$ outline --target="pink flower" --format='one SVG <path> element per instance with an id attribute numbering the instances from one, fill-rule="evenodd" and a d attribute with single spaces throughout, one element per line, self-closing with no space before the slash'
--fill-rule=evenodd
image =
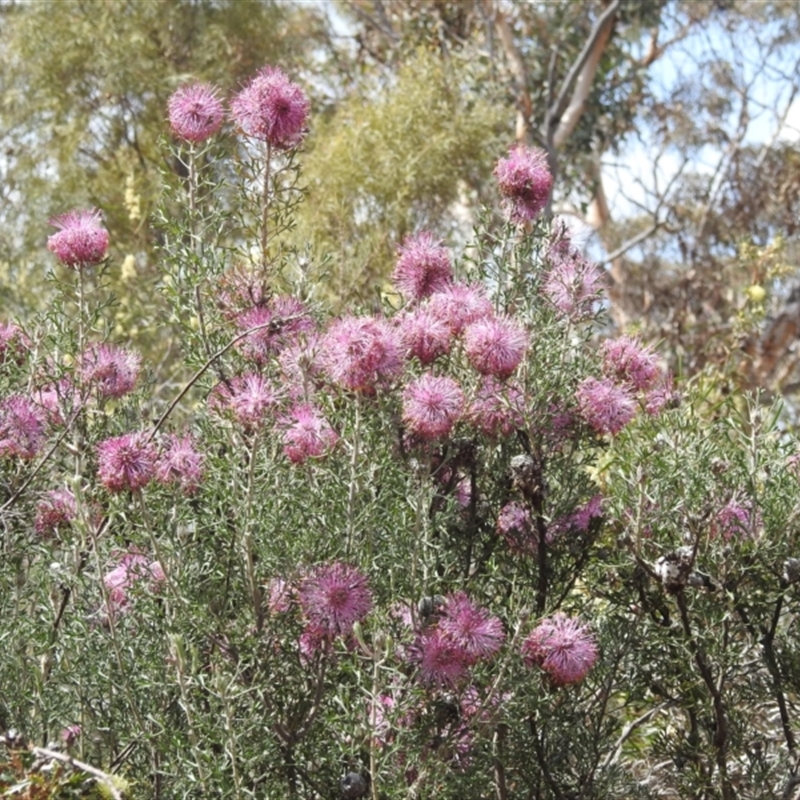
<path id="1" fill-rule="evenodd" d="M 588 673 L 597 661 L 599 655 L 596 641 L 586 625 L 559 612 L 541 622 L 523 642 L 522 651 L 527 666 L 537 665 L 547 672 L 556 685 L 565 685 L 580 682 Z"/>
<path id="2" fill-rule="evenodd" d="M 312 330 L 305 334 L 301 334 L 279 353 L 278 359 L 282 374 L 288 383 L 287 390 L 290 397 L 308 399 L 316 387 L 322 371 L 318 356 L 321 344 L 321 336 Z"/>
<path id="3" fill-rule="evenodd" d="M 277 403 L 279 398 L 276 391 L 265 377 L 257 373 L 248 373 L 241 376 L 237 376 L 226 383 L 219 383 L 211 392 L 208 399 L 210 409 L 217 413 L 230 412 L 238 423 L 248 430 L 257 430 L 265 424 L 269 413 Z"/>
<path id="4" fill-rule="evenodd" d="M 43 410 L 31 400 L 21 395 L 13 395 L 0 402 L 0 456 L 15 456 L 25 459 L 33 459 L 43 446 L 46 439 L 46 422 Z"/>
<path id="5" fill-rule="evenodd" d="M 511 222 L 522 223 L 535 219 L 546 206 L 551 192 L 553 180 L 548 165 L 547 154 L 542 149 L 525 147 L 518 144 L 511 148 L 508 157 L 499 160 L 494 171 L 503 200 L 504 208 Z"/>
<path id="6" fill-rule="evenodd" d="M 409 354 L 418 358 L 424 366 L 431 363 L 437 358 L 450 352 L 453 334 L 450 326 L 426 308 L 418 308 L 413 312 L 402 316 L 399 323 L 399 333 L 402 341 Z"/>
<path id="7" fill-rule="evenodd" d="M 464 408 L 464 395 L 457 382 L 446 376 L 439 377 L 426 373 L 408 385 L 403 394 L 403 419 L 410 431 L 424 439 L 431 439 L 446 435 L 460 418 Z"/>
<path id="8" fill-rule="evenodd" d="M 596 494 L 584 505 L 564 516 L 556 519 L 551 522 L 548 533 L 553 535 L 554 537 L 563 533 L 580 533 L 588 531 L 592 521 L 597 518 L 601 518 L 603 514 L 602 509 L 602 495 Z"/>
<path id="9" fill-rule="evenodd" d="M 77 724 L 73 724 L 65 727 L 61 732 L 61 738 L 67 748 L 72 747 L 80 737 L 82 732 L 81 726 Z"/>
<path id="10" fill-rule="evenodd" d="M 298 644 L 301 660 L 305 665 L 310 662 L 319 654 L 327 655 L 330 651 L 331 641 L 332 637 L 330 633 L 323 629 L 308 625 L 302 632 L 298 640 Z"/>
<path id="11" fill-rule="evenodd" d="M 319 566 L 302 584 L 299 595 L 301 606 L 312 628 L 318 629 L 332 635 L 345 635 L 351 632 L 355 623 L 364 619 L 372 607 L 372 600 L 366 577 L 353 567 L 343 563 L 334 563 Z"/>
<path id="12" fill-rule="evenodd" d="M 76 500 L 72 492 L 67 489 L 58 489 L 47 492 L 37 506 L 36 515 L 34 525 L 38 534 L 44 537 L 54 535 L 60 530 L 68 527 L 77 514 L 77 507 Z"/>
<path id="13" fill-rule="evenodd" d="M 63 425 L 67 417 L 78 410 L 81 406 L 81 398 L 76 388 L 68 378 L 63 378 L 57 382 L 44 387 L 34 393 L 35 402 L 43 410 L 49 424 L 54 426 Z"/>
<path id="14" fill-rule="evenodd" d="M 756 539 L 759 535 L 762 524 L 761 516 L 758 512 L 754 512 L 750 504 L 742 504 L 732 499 L 719 511 L 711 522 L 709 529 L 709 535 L 711 539 L 722 537 L 724 541 L 747 539 Z"/>
<path id="15" fill-rule="evenodd" d="M 141 356 L 126 349 L 107 344 L 91 345 L 80 357 L 80 373 L 82 381 L 95 389 L 100 397 L 109 398 L 120 398 L 134 389 L 141 366 Z"/>
<path id="16" fill-rule="evenodd" d="M 528 346 L 527 332 L 517 323 L 508 317 L 482 319 L 472 323 L 465 329 L 465 352 L 472 366 L 482 374 L 505 378 L 512 374 L 521 361 Z"/>
<path id="17" fill-rule="evenodd" d="M 646 390 L 650 388 L 658 376 L 659 372 L 656 354 L 648 348 L 642 346 L 640 340 L 627 336 L 623 336 L 615 340 L 605 340 L 601 346 L 601 353 L 603 357 L 603 369 L 608 376 L 620 383 L 630 385 L 636 390 Z"/>
<path id="18" fill-rule="evenodd" d="M 292 409 L 284 420 L 286 427 L 283 437 L 285 455 L 295 464 L 302 464 L 309 458 L 317 458 L 326 454 L 338 441 L 339 437 L 321 413 L 314 406 L 307 404 L 299 404 Z"/>
<path id="19" fill-rule="evenodd" d="M 148 434 L 141 432 L 137 432 L 105 440 L 98 445 L 98 476 L 102 484 L 110 491 L 137 490 L 147 485 L 154 476 L 157 454 L 155 446 L 148 441 Z"/>
<path id="20" fill-rule="evenodd" d="M 165 484 L 177 483 L 185 494 L 191 494 L 198 488 L 204 476 L 205 455 L 197 450 L 193 437 L 188 434 L 181 437 L 171 433 L 168 438 L 167 447 L 159 454 L 155 469 L 155 477 L 160 483 Z"/>
<path id="21" fill-rule="evenodd" d="M 536 552 L 538 545 L 538 535 L 535 529 L 529 510 L 519 503 L 513 501 L 503 506 L 498 515 L 496 526 L 498 532 L 504 537 L 512 552 L 521 555 L 530 555 Z"/>
<path id="22" fill-rule="evenodd" d="M 465 648 L 448 637 L 438 628 L 430 628 L 419 635 L 409 651 L 410 662 L 417 664 L 421 681 L 426 684 L 453 687 L 467 675 L 470 664 L 470 657 Z"/>
<path id="23" fill-rule="evenodd" d="M 398 251 L 398 259 L 391 277 L 392 282 L 407 301 L 418 301 L 435 292 L 445 289 L 453 280 L 452 266 L 448 249 L 436 241 L 432 233 L 424 232 L 407 237 Z"/>
<path id="24" fill-rule="evenodd" d="M 491 376 L 485 376 L 468 410 L 467 417 L 470 423 L 478 430 L 491 437 L 508 436 L 516 429 L 524 425 L 524 395 L 518 387 L 503 383 Z"/>
<path id="25" fill-rule="evenodd" d="M 309 111 L 309 101 L 302 89 L 291 81 L 279 68 L 267 66 L 259 71 L 231 101 L 231 115 L 245 135 L 262 140 L 279 149 L 289 149 L 298 145 L 304 137 L 304 128 Z"/>
<path id="26" fill-rule="evenodd" d="M 369 393 L 373 391 L 376 384 L 397 377 L 402 370 L 402 348 L 395 333 L 385 320 L 368 317 L 356 317 L 348 316 L 334 322 L 322 338 L 320 360 L 324 371 L 333 382 L 347 389 Z"/>
<path id="27" fill-rule="evenodd" d="M 222 102 L 217 98 L 218 88 L 203 82 L 182 86 L 171 95 L 168 101 L 168 116 L 172 131 L 178 137 L 192 143 L 199 143 L 214 135 L 221 126 L 224 114 Z"/>
<path id="28" fill-rule="evenodd" d="M 544 279 L 541 290 L 559 312 L 575 320 L 579 320 L 591 315 L 594 304 L 602 292 L 601 275 L 596 266 L 588 261 L 573 247 L 567 238 L 563 238 L 551 245 L 547 256 L 551 266 Z"/>
<path id="29" fill-rule="evenodd" d="M 47 247 L 65 265 L 77 268 L 100 263 L 105 257 L 109 242 L 108 232 L 101 224 L 101 214 L 97 209 L 89 210 L 74 210 L 50 219 L 49 224 L 60 229 L 58 233 L 52 235 L 48 238 Z"/>
<path id="30" fill-rule="evenodd" d="M 447 596 L 443 615 L 439 623 L 439 629 L 444 636 L 463 649 L 470 661 L 489 658 L 499 650 L 504 639 L 503 625 L 498 618 L 490 615 L 486 609 L 474 605 L 464 592 L 458 592 Z"/>
<path id="31" fill-rule="evenodd" d="M 681 398 L 679 393 L 674 386 L 673 376 L 669 373 L 658 376 L 655 384 L 648 392 L 645 398 L 645 409 L 648 414 L 652 416 L 657 416 L 663 409 L 677 407 L 680 403 Z"/>
<path id="32" fill-rule="evenodd" d="M 133 551 L 123 555 L 116 567 L 103 576 L 103 582 L 108 593 L 109 613 L 113 615 L 126 610 L 130 602 L 129 590 L 137 583 L 141 581 L 147 581 L 151 591 L 156 591 L 165 580 L 165 576 L 162 565 L 157 561 L 151 561 L 144 555 L 138 552 Z"/>
<path id="33" fill-rule="evenodd" d="M 584 380 L 579 386 L 576 394 L 581 415 L 594 430 L 601 434 L 616 434 L 632 420 L 636 412 L 636 405 L 633 397 L 627 389 L 618 386 L 608 379 L 599 380 L 591 377 Z"/>
<path id="34" fill-rule="evenodd" d="M 245 356 L 260 365 L 266 364 L 270 355 L 279 351 L 300 333 L 314 329 L 314 323 L 303 303 L 293 297 L 279 297 L 273 299 L 268 306 L 257 306 L 241 312 L 236 316 L 236 325 L 241 333 L 259 326 L 264 326 L 239 341 L 236 346 Z"/>
<path id="35" fill-rule="evenodd" d="M 459 284 L 454 283 L 442 290 L 430 296 L 427 307 L 433 315 L 450 326 L 454 334 L 460 334 L 466 326 L 481 319 L 492 316 L 493 312 L 492 304 L 483 286 Z"/>
<path id="36" fill-rule="evenodd" d="M 4 323 L 0 322 L 0 365 L 7 363 L 14 362 L 18 364 L 22 363 L 28 350 L 32 343 L 19 326 L 12 323 Z"/>

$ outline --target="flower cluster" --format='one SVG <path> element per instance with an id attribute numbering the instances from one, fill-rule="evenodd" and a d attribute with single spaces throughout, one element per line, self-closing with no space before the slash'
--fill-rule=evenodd
<path id="1" fill-rule="evenodd" d="M 89 210 L 74 210 L 52 218 L 49 224 L 60 229 L 58 233 L 52 235 L 48 238 L 47 247 L 64 265 L 78 269 L 100 263 L 105 257 L 109 243 L 108 231 L 101 225 L 101 214 L 97 209 Z"/>
<path id="2" fill-rule="evenodd" d="M 565 685 L 577 683 L 583 680 L 595 664 L 599 655 L 596 640 L 585 624 L 560 612 L 541 622 L 523 642 L 522 649 L 525 661 L 530 666 L 538 666 L 545 671 L 556 685 Z"/>
<path id="3" fill-rule="evenodd" d="M 538 148 L 530 148 L 517 144 L 510 151 L 508 157 L 499 160 L 494 172 L 508 217 L 512 222 L 523 223 L 535 219 L 546 207 L 551 193 L 553 180 L 548 165 L 546 152 Z"/>

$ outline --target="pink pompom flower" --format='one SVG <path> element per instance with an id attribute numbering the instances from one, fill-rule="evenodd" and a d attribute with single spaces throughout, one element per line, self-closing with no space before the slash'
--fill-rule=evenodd
<path id="1" fill-rule="evenodd" d="M 73 210 L 49 220 L 49 224 L 60 229 L 59 232 L 48 237 L 47 247 L 66 266 L 77 268 L 98 264 L 104 259 L 109 245 L 108 231 L 101 225 L 101 213 L 96 209 L 88 210 Z"/>
<path id="2" fill-rule="evenodd" d="M 14 362 L 18 364 L 22 363 L 31 344 L 29 339 L 19 326 L 12 323 L 6 323 L 0 322 L 0 367 L 5 363 Z"/>
<path id="3" fill-rule="evenodd" d="M 461 417 L 464 406 L 464 396 L 458 382 L 446 376 L 437 376 L 427 373 L 408 385 L 403 393 L 403 419 L 411 432 L 424 439 L 434 439 L 448 434 Z"/>
<path id="4" fill-rule="evenodd" d="M 601 346 L 601 352 L 603 359 L 603 370 L 611 378 L 624 385 L 630 385 L 635 390 L 647 391 L 659 376 L 658 357 L 650 348 L 644 347 L 638 339 L 627 336 L 622 336 L 617 339 L 604 341 Z"/>
<path id="5" fill-rule="evenodd" d="M 98 446 L 98 476 L 102 484 L 110 491 L 116 492 L 125 490 L 136 491 L 147 485 L 154 477 L 157 458 L 157 449 L 148 439 L 148 435 L 142 431 L 104 440 Z"/>
<path id="6" fill-rule="evenodd" d="M 462 648 L 471 662 L 489 658 L 499 650 L 505 637 L 501 621 L 496 617 L 490 615 L 487 610 L 474 604 L 464 592 L 457 592 L 446 597 L 443 614 L 438 626 L 443 635 Z"/>
<path id="7" fill-rule="evenodd" d="M 337 562 L 318 566 L 303 583 L 299 592 L 300 604 L 312 628 L 333 635 L 346 635 L 351 632 L 355 623 L 364 619 L 372 608 L 372 598 L 366 577 L 355 568 L 349 565 Z"/>
<path id="8" fill-rule="evenodd" d="M 223 104 L 218 97 L 218 89 L 210 84 L 201 83 L 183 85 L 171 95 L 168 101 L 168 115 L 172 132 L 179 138 L 195 144 L 200 143 L 214 135 L 221 127 L 224 114 Z"/>
<path id="9" fill-rule="evenodd" d="M 245 332 L 254 328 L 260 328 L 237 342 L 236 346 L 245 357 L 260 365 L 266 364 L 271 354 L 276 354 L 296 338 L 298 334 L 312 331 L 315 325 L 305 305 L 300 301 L 291 297 L 276 297 L 267 305 L 259 305 L 240 312 L 236 317 L 235 324 L 240 332 Z"/>
<path id="10" fill-rule="evenodd" d="M 346 389 L 368 393 L 372 393 L 378 383 L 385 382 L 397 377 L 403 369 L 403 350 L 398 336 L 384 319 L 348 316 L 334 322 L 323 336 L 320 351 L 320 360 L 323 370 L 332 382 Z"/>
<path id="11" fill-rule="evenodd" d="M 109 344 L 89 346 L 80 356 L 80 374 L 82 382 L 94 389 L 100 397 L 117 399 L 133 391 L 141 368 L 141 357 L 134 352 Z"/>
<path id="12" fill-rule="evenodd" d="M 291 82 L 281 69 L 265 65 L 231 101 L 231 116 L 245 135 L 268 142 L 272 146 L 279 149 L 291 149 L 302 141 L 310 104 L 306 95 L 298 85 Z"/>
<path id="13" fill-rule="evenodd" d="M 194 438 L 189 434 L 182 436 L 169 434 L 165 448 L 159 454 L 155 469 L 155 476 L 158 482 L 167 485 L 176 483 L 185 494 L 191 494 L 197 490 L 203 479 L 205 472 L 204 468 L 206 456 L 197 450 Z"/>
<path id="14" fill-rule="evenodd" d="M 711 539 L 721 537 L 726 543 L 732 540 L 755 539 L 759 536 L 763 524 L 760 514 L 752 509 L 750 503 L 741 503 L 733 499 L 720 509 L 712 520 L 709 529 L 709 535 Z"/>
<path id="15" fill-rule="evenodd" d="M 46 493 L 37 506 L 34 527 L 40 536 L 49 537 L 68 527 L 77 514 L 77 504 L 73 493 L 67 489 L 56 489 Z"/>
<path id="16" fill-rule="evenodd" d="M 576 619 L 559 612 L 541 622 L 524 641 L 521 649 L 527 666 L 538 666 L 548 673 L 556 685 L 568 685 L 582 681 L 595 664 L 599 655 L 597 644 L 588 627 Z"/>
<path id="17" fill-rule="evenodd" d="M 508 436 L 516 429 L 524 425 L 524 395 L 519 387 L 501 382 L 492 376 L 486 376 L 479 387 L 469 407 L 467 418 L 476 429 L 491 437 Z"/>
<path id="18" fill-rule="evenodd" d="M 469 285 L 454 283 L 444 289 L 431 295 L 426 305 L 431 314 L 449 325 L 455 335 L 460 334 L 467 325 L 493 315 L 493 306 L 482 285 Z"/>
<path id="19" fill-rule="evenodd" d="M 310 458 L 318 458 L 323 456 L 333 448 L 339 438 L 337 434 L 319 410 L 309 404 L 299 404 L 294 406 L 284 420 L 285 429 L 283 434 L 284 452 L 292 463 L 301 464 Z"/>
<path id="20" fill-rule="evenodd" d="M 538 535 L 535 529 L 529 510 L 515 500 L 503 506 L 498 515 L 496 524 L 497 530 L 504 538 L 512 552 L 521 555 L 531 555 L 537 551 L 538 545 Z"/>
<path id="21" fill-rule="evenodd" d="M 267 378 L 258 373 L 246 373 L 219 384 L 212 389 L 208 399 L 208 404 L 211 411 L 221 415 L 230 415 L 248 431 L 258 430 L 265 425 L 272 411 L 279 401 L 279 395 Z"/>
<path id="22" fill-rule="evenodd" d="M 391 277 L 392 282 L 407 301 L 414 302 L 446 288 L 454 280 L 449 250 L 436 240 L 432 233 L 423 232 L 413 236 L 407 237 L 398 251 L 398 259 Z"/>
<path id="23" fill-rule="evenodd" d="M 157 591 L 164 582 L 166 577 L 162 565 L 157 561 L 151 561 L 147 556 L 133 550 L 123 555 L 116 566 L 103 576 L 103 583 L 106 589 L 108 597 L 109 615 L 115 615 L 128 609 L 130 602 L 130 591 L 137 583 L 146 581 L 151 591 Z"/>
<path id="24" fill-rule="evenodd" d="M 592 314 L 593 308 L 602 291 L 602 283 L 601 274 L 596 266 L 584 258 L 571 244 L 567 238 L 562 238 L 550 246 L 547 258 L 551 265 L 544 278 L 541 291 L 550 301 L 558 312 L 576 321 L 584 319 Z"/>
<path id="25" fill-rule="evenodd" d="M 46 441 L 46 421 L 44 411 L 30 399 L 21 395 L 12 395 L 0 402 L 0 456 L 14 456 L 24 459 L 31 459 L 35 457 Z"/>
<path id="26" fill-rule="evenodd" d="M 522 223 L 535 219 L 546 206 L 551 192 L 553 180 L 548 165 L 547 154 L 541 149 L 516 145 L 511 148 L 508 157 L 499 159 L 494 171 L 503 201 L 504 210 L 512 222 Z"/>
<path id="27" fill-rule="evenodd" d="M 403 315 L 399 322 L 399 333 L 402 341 L 409 355 L 415 357 L 424 365 L 430 365 L 436 358 L 448 354 L 452 345 L 453 335 L 451 327 L 427 308 L 418 308 L 414 312 Z"/>
<path id="28" fill-rule="evenodd" d="M 477 371 L 485 375 L 492 375 L 502 379 L 511 375 L 522 360 L 528 345 L 527 333 L 517 322 L 506 317 L 484 319 L 474 322 L 467 327 L 464 334 L 465 350 L 468 360 Z"/>
<path id="29" fill-rule="evenodd" d="M 579 385 L 576 395 L 581 416 L 599 434 L 615 434 L 622 430 L 636 415 L 636 404 L 634 398 L 626 388 L 618 386 L 608 379 L 598 379 L 590 377 L 586 379 Z"/>
<path id="30" fill-rule="evenodd" d="M 470 665 L 470 657 L 465 648 L 446 635 L 437 626 L 423 631 L 409 649 L 409 660 L 418 667 L 419 678 L 424 684 L 450 687 L 454 687 L 464 679 L 468 673 Z"/>

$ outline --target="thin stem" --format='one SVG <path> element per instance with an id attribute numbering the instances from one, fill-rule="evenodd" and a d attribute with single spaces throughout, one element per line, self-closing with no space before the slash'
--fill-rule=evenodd
<path id="1" fill-rule="evenodd" d="M 197 231 L 197 208 L 198 178 L 195 147 L 192 142 L 189 149 L 188 168 L 189 218 L 191 249 L 191 255 L 195 262 L 194 266 L 199 265 L 201 256 L 201 243 Z M 208 339 L 199 280 L 199 270 L 195 269 L 193 277 L 194 283 L 194 298 L 200 331 L 206 358 L 211 358 L 210 344 Z"/>
<path id="2" fill-rule="evenodd" d="M 253 607 L 257 633 L 262 630 L 264 621 L 263 605 L 260 587 L 257 581 L 255 573 L 255 562 L 251 529 L 254 485 L 255 487 L 255 469 L 258 438 L 257 433 L 253 439 L 249 453 L 247 487 L 245 501 L 245 518 L 243 547 L 245 555 L 247 581 Z"/>
<path id="3" fill-rule="evenodd" d="M 262 269 L 266 270 L 268 263 L 268 237 L 269 215 L 269 190 L 272 144 L 268 141 L 266 145 L 266 160 L 264 172 L 262 191 L 261 249 L 262 261 Z"/>
<path id="4" fill-rule="evenodd" d="M 361 438 L 361 407 L 360 396 L 357 395 L 355 401 L 355 420 L 353 436 L 353 443 L 350 464 L 350 477 L 348 493 L 347 520 L 347 536 L 346 555 L 349 557 L 354 545 L 355 530 L 356 504 L 359 485 L 359 474 L 358 470 L 360 458 Z M 372 539 L 370 535 L 368 543 L 368 557 L 370 564 L 372 560 Z"/>

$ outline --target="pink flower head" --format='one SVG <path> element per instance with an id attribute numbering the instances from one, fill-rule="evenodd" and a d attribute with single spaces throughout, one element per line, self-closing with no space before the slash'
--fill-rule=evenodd
<path id="1" fill-rule="evenodd" d="M 332 636 L 327 630 L 309 625 L 302 632 L 298 641 L 298 648 L 300 653 L 301 661 L 305 664 L 311 663 L 318 654 L 328 654 L 330 651 Z"/>
<path id="2" fill-rule="evenodd" d="M 270 355 L 279 351 L 295 338 L 299 333 L 311 330 L 315 327 L 306 307 L 301 301 L 291 297 L 276 297 L 267 305 L 253 307 L 239 313 L 236 318 L 236 325 L 241 333 L 260 326 L 259 330 L 253 332 L 238 342 L 236 346 L 245 356 L 260 365 L 266 364 Z"/>
<path id="3" fill-rule="evenodd" d="M 636 405 L 633 397 L 626 388 L 618 386 L 608 379 L 599 380 L 591 377 L 584 380 L 579 386 L 576 394 L 581 415 L 594 430 L 601 434 L 616 434 L 634 418 L 636 411 Z"/>
<path id="4" fill-rule="evenodd" d="M 627 336 L 623 336 L 617 339 L 604 341 L 601 347 L 601 353 L 603 357 L 603 369 L 608 376 L 620 383 L 631 386 L 636 390 L 646 390 L 650 388 L 658 376 L 659 372 L 656 354 L 648 348 L 644 347 L 638 339 Z"/>
<path id="5" fill-rule="evenodd" d="M 82 381 L 96 390 L 98 395 L 105 398 L 120 398 L 134 389 L 141 366 L 141 357 L 134 352 L 109 344 L 91 345 L 80 357 L 80 373 Z"/>
<path id="6" fill-rule="evenodd" d="M 47 492 L 37 506 L 36 515 L 34 525 L 38 534 L 44 537 L 54 535 L 60 530 L 68 527 L 77 514 L 77 507 L 76 500 L 72 492 L 67 489 L 58 489 Z"/>
<path id="7" fill-rule="evenodd" d="M 116 567 L 103 576 L 103 582 L 108 593 L 109 613 L 113 614 L 126 610 L 130 602 L 129 591 L 134 585 L 142 581 L 147 581 L 151 591 L 156 591 L 165 580 L 165 576 L 162 565 L 157 561 L 151 561 L 143 554 L 133 551 L 123 555 Z"/>
<path id="8" fill-rule="evenodd" d="M 418 666 L 420 680 L 425 684 L 454 687 L 467 675 L 471 659 L 465 648 L 446 635 L 437 627 L 427 629 L 418 636 L 416 641 L 409 649 L 410 660 Z"/>
<path id="9" fill-rule="evenodd" d="M 18 364 L 22 363 L 28 350 L 32 343 L 19 326 L 12 323 L 6 323 L 0 322 L 0 365 L 7 363 L 14 362 Z"/>
<path id="10" fill-rule="evenodd" d="M 760 513 L 753 511 L 751 505 L 739 503 L 735 500 L 731 500 L 717 513 L 710 526 L 709 533 L 711 539 L 722 537 L 724 541 L 747 539 L 757 539 L 762 523 Z"/>
<path id="11" fill-rule="evenodd" d="M 468 285 L 455 283 L 442 290 L 433 294 L 428 301 L 427 307 L 433 315 L 450 326 L 454 334 L 460 334 L 467 325 L 493 315 L 493 309 L 491 301 L 482 285 Z"/>
<path id="12" fill-rule="evenodd" d="M 81 399 L 77 389 L 68 378 L 62 378 L 61 380 L 46 386 L 35 392 L 34 396 L 36 404 L 43 410 L 49 424 L 54 426 L 63 425 L 67 417 L 81 407 Z"/>
<path id="13" fill-rule="evenodd" d="M 355 623 L 364 619 L 372 607 L 372 600 L 366 577 L 353 567 L 342 563 L 320 565 L 302 584 L 299 595 L 301 606 L 311 626 L 332 635 L 346 635 L 351 632 Z"/>
<path id="14" fill-rule="evenodd" d="M 414 302 L 446 288 L 453 281 L 453 274 L 449 251 L 428 232 L 424 232 L 407 237 L 398 251 L 398 259 L 391 278 L 395 286 L 407 301 Z"/>
<path id="15" fill-rule="evenodd" d="M 519 503 L 513 501 L 508 503 L 501 509 L 497 519 L 497 530 L 505 539 L 511 551 L 520 555 L 530 555 L 536 552 L 538 545 L 538 535 L 535 529 L 529 510 Z"/>
<path id="16" fill-rule="evenodd" d="M 52 235 L 48 238 L 47 247 L 65 265 L 77 268 L 100 263 L 105 256 L 109 243 L 108 231 L 101 224 L 101 213 L 96 209 L 89 210 L 74 210 L 50 219 L 49 224 L 60 229 L 58 233 Z"/>
<path id="17" fill-rule="evenodd" d="M 318 357 L 321 344 L 321 337 L 316 331 L 310 331 L 305 334 L 301 334 L 279 353 L 278 359 L 282 374 L 288 383 L 287 390 L 290 396 L 294 398 L 308 398 L 313 392 L 319 380 L 322 370 Z"/>
<path id="18" fill-rule="evenodd" d="M 432 439 L 447 435 L 462 415 L 464 404 L 464 395 L 458 383 L 451 378 L 444 376 L 439 377 L 426 373 L 408 385 L 403 393 L 403 419 L 411 432 L 424 439 Z"/>
<path id="19" fill-rule="evenodd" d="M 511 222 L 522 223 L 535 219 L 546 206 L 551 192 L 553 180 L 548 165 L 547 154 L 541 149 L 516 145 L 510 149 L 508 157 L 499 159 L 494 171 L 503 200 L 504 208 Z"/>
<path id="20" fill-rule="evenodd" d="M 245 135 L 262 140 L 279 149 L 289 149 L 298 145 L 304 137 L 304 128 L 309 111 L 309 100 L 301 88 L 295 84 L 278 68 L 267 66 L 259 71 L 231 101 L 231 115 Z"/>
<path id="21" fill-rule="evenodd" d="M 208 399 L 210 409 L 218 414 L 230 413 L 246 430 L 257 430 L 265 424 L 269 413 L 278 402 L 279 396 L 266 377 L 256 373 L 248 373 L 241 376 L 236 376 L 227 383 L 220 383 L 211 392 Z"/>
<path id="22" fill-rule="evenodd" d="M 283 434 L 284 450 L 285 455 L 295 464 L 302 464 L 309 458 L 317 458 L 325 455 L 338 441 L 339 437 L 325 418 L 316 408 L 308 404 L 300 404 L 293 407 L 284 420 L 286 428 Z"/>
<path id="23" fill-rule="evenodd" d="M 516 429 L 524 425 L 524 396 L 519 387 L 503 383 L 491 376 L 485 376 L 469 408 L 467 416 L 470 423 L 478 430 L 491 437 L 508 436 Z"/>
<path id="24" fill-rule="evenodd" d="M 200 485 L 204 476 L 205 455 L 197 450 L 193 437 L 189 434 L 182 436 L 172 434 L 168 436 L 167 444 L 158 457 L 155 468 L 155 477 L 162 484 L 177 484 L 186 495 L 193 493 Z"/>
<path id="25" fill-rule="evenodd" d="M 645 409 L 648 414 L 652 416 L 657 416 L 660 412 L 666 408 L 676 408 L 680 403 L 681 397 L 679 392 L 675 389 L 673 377 L 671 373 L 666 373 L 659 376 L 654 384 L 647 393 L 645 400 Z"/>
<path id="26" fill-rule="evenodd" d="M 210 84 L 196 83 L 182 86 L 171 95 L 168 101 L 168 115 L 171 128 L 176 137 L 192 143 L 200 143 L 217 133 L 222 124 L 224 113 L 223 106 L 217 95 L 218 89 Z"/>
<path id="27" fill-rule="evenodd" d="M 586 625 L 559 612 L 541 622 L 523 642 L 522 651 L 527 666 L 537 665 L 547 672 L 556 685 L 565 685 L 580 682 L 588 673 L 597 661 L 599 655 L 596 641 Z"/>
<path id="28" fill-rule="evenodd" d="M 512 374 L 521 361 L 528 346 L 528 339 L 526 331 L 512 319 L 505 317 L 482 319 L 472 323 L 465 329 L 465 352 L 472 366 L 482 374 L 505 378 Z"/>
<path id="29" fill-rule="evenodd" d="M 595 265 L 585 259 L 571 244 L 567 238 L 562 238 L 551 246 L 547 256 L 551 266 L 544 279 L 542 286 L 542 292 L 560 313 L 574 320 L 579 320 L 591 315 L 594 304 L 602 292 L 601 274 Z"/>
<path id="30" fill-rule="evenodd" d="M 424 365 L 430 364 L 437 358 L 448 353 L 451 347 L 453 334 L 450 326 L 427 308 L 418 308 L 413 312 L 402 316 L 399 323 L 399 332 L 401 340 L 410 356 L 415 356 Z"/>
<path id="31" fill-rule="evenodd" d="M 378 382 L 393 379 L 402 371 L 402 347 L 396 334 L 385 320 L 368 317 L 356 317 L 348 316 L 334 322 L 322 338 L 320 359 L 324 371 L 333 382 L 349 390 L 371 393 Z"/>
<path id="32" fill-rule="evenodd" d="M 557 536 L 563 533 L 582 533 L 588 531 L 593 520 L 603 516 L 602 505 L 602 495 L 596 494 L 585 504 L 566 515 L 553 520 L 550 525 L 548 533 Z"/>
<path id="33" fill-rule="evenodd" d="M 439 623 L 439 629 L 446 638 L 463 648 L 469 660 L 474 661 L 491 657 L 500 649 L 505 636 L 501 622 L 497 617 L 491 616 L 487 610 L 475 605 L 462 591 L 447 596 L 443 615 Z"/>
<path id="34" fill-rule="evenodd" d="M 0 402 L 0 456 L 15 456 L 25 459 L 33 459 L 43 446 L 46 439 L 46 423 L 44 411 L 31 400 L 21 395 L 13 395 Z"/>
<path id="35" fill-rule="evenodd" d="M 156 447 L 148 440 L 148 435 L 142 431 L 104 440 L 98 446 L 98 476 L 102 484 L 110 491 L 137 490 L 147 485 L 154 476 L 157 457 Z"/>

